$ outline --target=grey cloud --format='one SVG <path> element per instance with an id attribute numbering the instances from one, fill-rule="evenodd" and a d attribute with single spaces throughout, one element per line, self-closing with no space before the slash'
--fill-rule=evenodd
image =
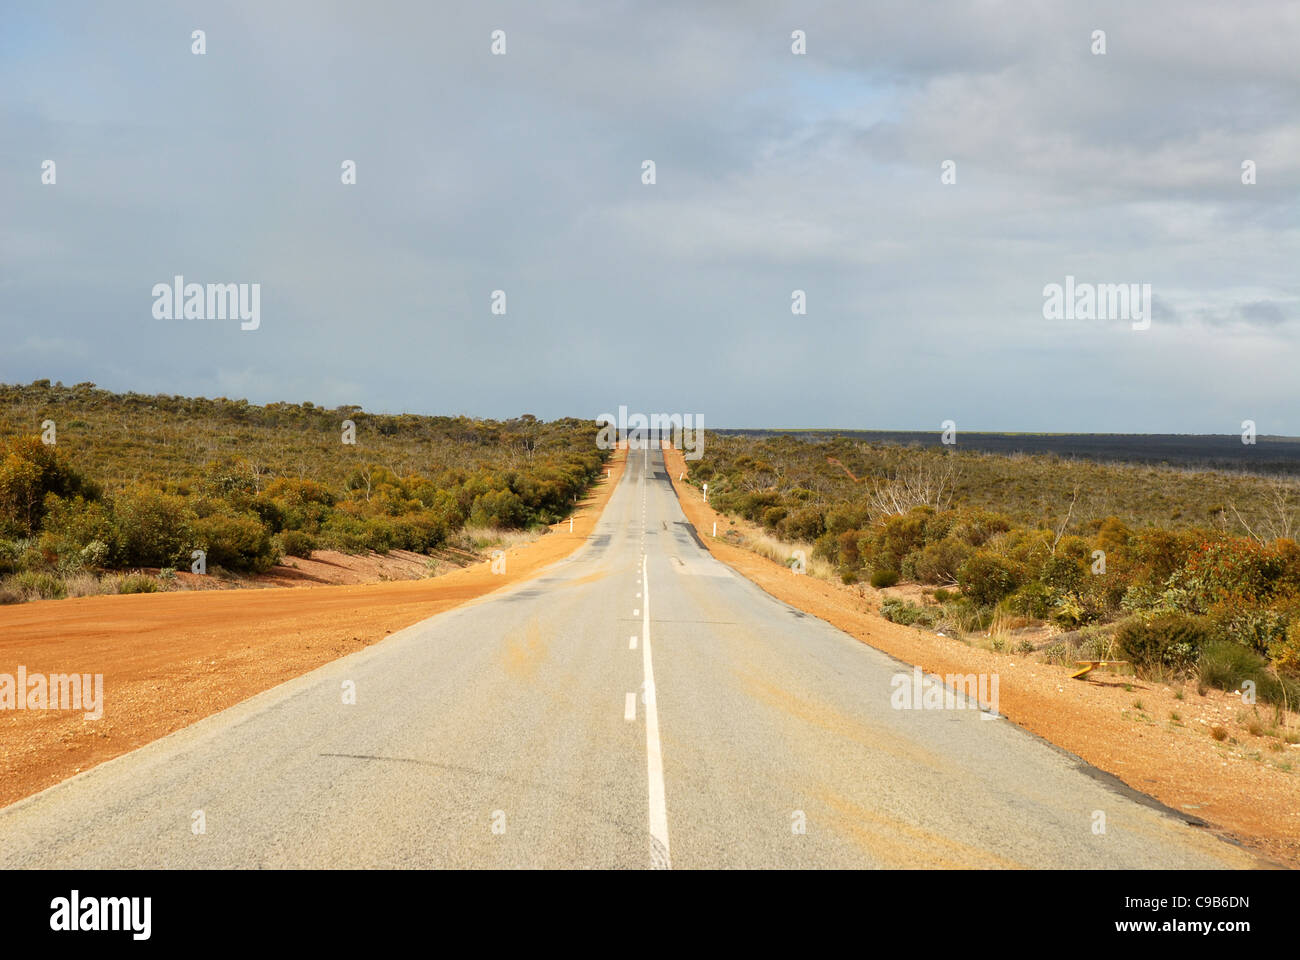
<path id="1" fill-rule="evenodd" d="M 123 389 L 232 393 L 410 410 L 592 415 L 619 405 L 704 412 L 710 424 L 916 426 L 951 417 L 972 428 L 1190 430 L 1214 428 L 1233 404 L 1300 434 L 1291 379 L 1300 349 L 1285 333 L 1297 299 L 1300 78 L 1283 5 L 1154 2 L 1149 4 L 887 4 L 505 3 L 226 3 L 191 9 L 138 1 L 53 15 L 36 3 L 14 7 L 0 45 L 0 338 L 0 379 L 92 380 Z M 158 322 L 149 317 L 149 286 L 178 272 L 197 280 L 263 282 L 263 329 L 249 335 L 208 322 Z M 1096 282 L 1152 282 L 1157 324 L 1141 335 L 1121 324 L 1045 325 L 1039 290 L 1069 274 Z M 1068 381 L 1107 384 L 1086 409 L 1054 388 Z M 507 57 L 488 56 L 488 33 L 499 26 L 510 38 Z M 39 185 L 39 162 L 59 159 L 59 185 Z M 208 56 L 189 54 L 189 30 L 208 30 Z M 1094 27 L 1108 30 L 1107 57 L 1086 51 Z M 790 290 L 808 291 L 809 316 L 790 315 Z M 809 56 L 790 55 L 789 32 L 807 30 Z M 492 289 L 509 294 L 507 317 L 487 312 Z M 358 161 L 358 185 L 339 185 L 341 160 Z M 1240 185 L 1240 162 L 1258 161 L 1258 184 Z M 640 185 L 642 160 L 658 163 L 658 184 Z M 939 184 L 943 160 L 957 161 L 957 185 Z M 1212 373 L 1214 397 L 1195 387 Z"/>

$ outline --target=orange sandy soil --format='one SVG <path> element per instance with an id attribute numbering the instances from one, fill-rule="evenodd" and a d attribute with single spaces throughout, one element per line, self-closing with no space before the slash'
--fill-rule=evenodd
<path id="1" fill-rule="evenodd" d="M 1204 821 L 1216 833 L 1257 852 L 1268 865 L 1300 866 L 1300 744 L 1270 749 L 1281 740 L 1251 735 L 1246 728 L 1247 711 L 1234 695 L 1213 689 L 1199 696 L 1194 682 L 1182 688 L 1184 699 L 1176 699 L 1174 687 L 1129 676 L 1098 674 L 1088 682 L 1069 679 L 1071 670 L 1018 654 L 996 653 L 924 630 L 894 624 L 870 610 L 868 598 L 882 596 L 879 592 L 796 575 L 787 567 L 710 534 L 716 520 L 719 532 L 738 529 L 749 536 L 759 532 L 756 528 L 718 513 L 703 501 L 699 489 L 676 479 L 688 466 L 679 450 L 665 449 L 667 468 L 687 516 L 712 554 L 780 600 L 828 622 L 873 647 L 933 674 L 998 674 L 999 712 L 1020 726 L 1070 752 L 1172 808 Z M 1218 725 L 1230 733 L 1226 742 L 1216 742 L 1209 732 Z M 1271 718 L 1272 708 L 1260 707 L 1260 717 Z M 1299 719 L 1292 713 L 1287 719 L 1293 731 Z M 1290 763 L 1289 772 L 1276 765 Z"/>
<path id="2" fill-rule="evenodd" d="M 138 747 L 431 616 L 537 574 L 574 551 L 586 539 L 622 475 L 627 452 L 618 450 L 609 465 L 610 473 L 577 508 L 572 534 L 566 520 L 536 541 L 506 550 L 506 573 L 491 574 L 489 560 L 430 579 L 347 585 L 234 590 L 221 589 L 54 600 L 0 607 L 0 673 L 14 674 L 20 664 L 32 673 L 87 673 L 104 675 L 104 711 L 100 720 L 86 720 L 82 711 L 0 711 L 0 806 L 41 790 L 76 773 Z"/>
<path id="3" fill-rule="evenodd" d="M 430 576 L 429 560 L 450 557 L 453 561 L 438 564 L 439 573 L 480 559 L 468 555 L 456 556 L 460 551 L 434 551 L 438 556 L 432 557 L 411 551 L 393 550 L 383 555 L 373 551 L 362 554 L 347 554 L 330 550 L 313 550 L 310 558 L 286 556 L 266 573 L 245 575 L 210 570 L 206 576 L 196 575 L 184 570 L 177 570 L 171 589 L 190 590 L 214 590 L 354 584 L 399 580 L 417 580 Z M 142 571 L 155 577 L 159 575 L 158 568 L 146 568 Z"/>

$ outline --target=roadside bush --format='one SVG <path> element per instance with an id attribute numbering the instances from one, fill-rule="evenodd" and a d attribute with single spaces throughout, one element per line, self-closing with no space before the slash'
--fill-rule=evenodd
<path id="1" fill-rule="evenodd" d="M 1072 629 L 1086 622 L 1089 618 L 1089 611 L 1077 596 L 1068 594 L 1059 597 L 1053 607 L 1051 613 L 1052 620 L 1060 626 Z"/>
<path id="2" fill-rule="evenodd" d="M 881 568 L 872 571 L 869 582 L 871 586 L 878 589 L 891 587 L 897 584 L 899 580 L 899 574 L 896 570 Z"/>
<path id="3" fill-rule="evenodd" d="M 900 569 L 903 557 L 924 545 L 927 518 L 933 513 L 929 508 L 917 508 L 907 514 L 888 517 L 872 534 L 869 556 L 863 556 L 875 565 L 883 565 L 895 570 Z"/>
<path id="4" fill-rule="evenodd" d="M 218 513 L 197 519 L 192 523 L 192 534 L 196 545 L 207 551 L 207 563 L 233 570 L 260 573 L 269 570 L 279 560 L 279 553 L 271 533 L 255 515 Z"/>
<path id="5" fill-rule="evenodd" d="M 1209 617 L 1216 626 L 1219 637 L 1239 644 L 1262 656 L 1267 656 L 1271 648 L 1287 639 L 1288 627 L 1286 616 L 1279 611 L 1240 602 L 1215 605 L 1210 611 Z"/>
<path id="6" fill-rule="evenodd" d="M 322 528 L 318 542 L 323 546 L 345 553 L 354 554 L 363 553 L 372 548 L 372 531 L 364 518 L 343 512 L 338 512 L 330 516 Z"/>
<path id="7" fill-rule="evenodd" d="M 916 553 L 909 555 L 915 578 L 922 583 L 933 584 L 951 584 L 957 582 L 957 573 L 970 554 L 971 548 L 959 540 L 951 537 L 946 538 L 930 543 Z"/>
<path id="8" fill-rule="evenodd" d="M 82 566 L 93 568 L 103 568 L 109 562 L 110 550 L 108 544 L 100 540 L 92 540 L 83 547 L 79 554 L 79 559 Z"/>
<path id="9" fill-rule="evenodd" d="M 1031 580 L 1023 585 L 1003 600 L 1001 605 L 1010 613 L 1037 620 L 1046 620 L 1051 616 L 1059 596 L 1048 586 L 1040 580 Z"/>
<path id="10" fill-rule="evenodd" d="M 68 498 L 51 494 L 46 497 L 43 536 L 60 558 L 71 558 L 76 562 L 80 561 L 79 554 L 89 543 L 97 541 L 106 545 L 114 539 L 113 519 L 104 502 L 88 501 L 80 495 Z"/>
<path id="11" fill-rule="evenodd" d="M 1072 635 L 1076 638 L 1076 645 L 1081 659 L 1098 660 L 1105 660 L 1116 659 L 1116 652 L 1118 643 L 1115 632 L 1106 627 L 1096 626 L 1088 626 Z"/>
<path id="12" fill-rule="evenodd" d="M 336 502 L 336 497 L 328 488 L 312 480 L 292 478 L 278 478 L 270 483 L 263 492 L 263 498 L 270 500 L 275 504 L 281 529 L 317 531 L 331 512 Z"/>
<path id="13" fill-rule="evenodd" d="M 470 512 L 467 523 L 471 526 L 491 527 L 499 529 L 518 529 L 526 525 L 527 516 L 524 504 L 520 497 L 512 491 L 507 489 L 490 491 L 477 497 Z"/>
<path id="14" fill-rule="evenodd" d="M 995 534 L 1008 532 L 1011 528 L 1011 521 L 1006 517 L 983 510 L 963 510 L 957 520 L 950 528 L 949 535 L 975 548 L 983 547 Z"/>
<path id="15" fill-rule="evenodd" d="M 1217 604 L 1236 603 L 1255 605 L 1266 603 L 1272 596 L 1283 569 L 1279 554 L 1250 540 L 1238 538 L 1226 538 L 1202 543 L 1190 555 L 1184 567 L 1171 577 L 1170 585 L 1184 592 L 1190 604 L 1202 612 Z"/>
<path id="16" fill-rule="evenodd" d="M 131 594 L 159 592 L 161 588 L 157 580 L 144 574 L 138 573 L 132 573 L 121 578 L 117 584 L 117 593 L 122 594 Z"/>
<path id="17" fill-rule="evenodd" d="M 845 504 L 834 507 L 825 513 L 824 525 L 826 533 L 838 536 L 845 531 L 862 529 L 868 523 L 868 514 L 865 506 L 850 504 Z"/>
<path id="18" fill-rule="evenodd" d="M 1105 574 L 1093 574 L 1089 572 L 1083 579 L 1079 594 L 1085 607 L 1093 618 L 1111 618 L 1119 612 L 1125 594 L 1131 585 L 1131 570 L 1125 566 L 1123 562 L 1118 561 L 1108 562 Z"/>
<path id="19" fill-rule="evenodd" d="M 958 572 L 958 582 L 965 596 L 979 606 L 991 606 L 1015 590 L 1022 580 L 1020 571 L 1008 560 L 987 550 L 978 550 L 964 562 Z"/>
<path id="20" fill-rule="evenodd" d="M 1129 548 L 1143 570 L 1140 580 L 1146 583 L 1165 584 L 1172 575 L 1186 564 L 1196 547 L 1197 542 L 1191 535 L 1157 528 L 1148 528 L 1140 531 L 1130 540 Z"/>
<path id="21" fill-rule="evenodd" d="M 1040 571 L 1039 578 L 1046 585 L 1062 593 L 1077 593 L 1081 588 L 1084 574 L 1077 561 L 1066 556 L 1057 555 L 1050 557 L 1044 562 Z"/>
<path id="22" fill-rule="evenodd" d="M 836 539 L 836 556 L 841 567 L 850 572 L 860 569 L 862 559 L 859 547 L 859 531 L 850 530 L 840 533 Z"/>
<path id="23" fill-rule="evenodd" d="M 1097 547 L 1109 555 L 1118 554 L 1127 547 L 1131 539 L 1132 535 L 1128 527 L 1118 517 L 1110 516 L 1105 519 L 1099 527 L 1096 539 Z"/>
<path id="24" fill-rule="evenodd" d="M 17 569 L 19 559 L 23 551 L 15 541 L 0 539 L 0 574 L 8 573 Z"/>
<path id="25" fill-rule="evenodd" d="M 789 539 L 811 542 L 815 541 L 821 536 L 825 529 L 822 511 L 815 507 L 805 507 L 798 510 L 784 521 L 782 535 Z"/>
<path id="26" fill-rule="evenodd" d="M 316 540 L 310 534 L 296 530 L 285 530 L 278 535 L 280 550 L 284 555 L 305 558 L 310 558 L 312 551 L 316 549 Z"/>
<path id="27" fill-rule="evenodd" d="M 447 526 L 437 513 L 428 510 L 405 515 L 396 520 L 396 548 L 425 552 L 444 543 L 448 534 Z"/>
<path id="28" fill-rule="evenodd" d="M 1213 637 L 1213 625 L 1204 618 L 1173 612 L 1167 612 L 1146 616 L 1137 616 L 1121 624 L 1115 635 L 1121 654 L 1137 668 L 1146 669 L 1160 667 L 1184 670 L 1196 664 L 1202 649 Z"/>
<path id="29" fill-rule="evenodd" d="M 48 572 L 22 571 L 9 578 L 5 583 L 5 587 L 24 601 L 48 599 L 63 599 L 66 595 L 66 588 L 62 579 Z"/>
<path id="30" fill-rule="evenodd" d="M 954 624 L 961 633 L 969 633 L 988 629 L 994 619 L 995 613 L 993 607 L 976 605 L 969 598 L 959 597 L 943 605 L 943 620 Z"/>
<path id="31" fill-rule="evenodd" d="M 117 560 L 123 564 L 143 566 L 163 566 L 188 565 L 189 526 L 192 516 L 182 497 L 151 490 L 134 490 L 117 497 L 113 504 L 114 536 L 117 546 Z"/>
<path id="32" fill-rule="evenodd" d="M 897 598 L 888 598 L 882 603 L 880 611 L 882 616 L 887 620 L 907 626 L 917 625 L 931 627 L 939 620 L 941 613 L 939 609 L 919 606 L 908 601 Z"/>
<path id="33" fill-rule="evenodd" d="M 1281 669 L 1300 675 L 1300 620 L 1295 620 L 1289 625 L 1285 638 L 1275 641 L 1270 647 L 1268 652 L 1275 665 Z"/>
<path id="34" fill-rule="evenodd" d="M 1300 682 L 1284 674 L 1275 675 L 1262 657 L 1247 648 L 1228 640 L 1211 640 L 1202 650 L 1198 670 L 1200 681 L 1207 686 L 1225 690 L 1240 690 L 1245 681 L 1254 682 L 1256 695 L 1259 701 L 1286 705 L 1294 708 L 1300 701 Z"/>
<path id="35" fill-rule="evenodd" d="M 0 438 L 0 536 L 17 537 L 31 537 L 40 531 L 45 514 L 46 497 L 51 494 L 63 497 L 82 496 L 88 499 L 96 499 L 101 495 L 98 486 L 90 482 L 68 464 L 54 446 L 44 444 L 39 437 Z"/>
<path id="36" fill-rule="evenodd" d="M 816 539 L 813 546 L 813 555 L 830 563 L 838 564 L 838 554 L 837 535 L 828 531 Z"/>

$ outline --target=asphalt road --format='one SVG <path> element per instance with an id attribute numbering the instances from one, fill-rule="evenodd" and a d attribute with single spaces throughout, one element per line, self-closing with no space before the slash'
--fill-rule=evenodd
<path id="1" fill-rule="evenodd" d="M 431 619 L 0 811 L 0 867 L 1006 867 L 1185 868 L 1254 866 L 1256 858 L 1129 791 L 1052 746 L 976 708 L 894 709 L 891 679 L 909 668 L 774 599 L 709 556 L 686 523 L 657 450 L 635 452 L 589 543 L 538 578 Z"/>

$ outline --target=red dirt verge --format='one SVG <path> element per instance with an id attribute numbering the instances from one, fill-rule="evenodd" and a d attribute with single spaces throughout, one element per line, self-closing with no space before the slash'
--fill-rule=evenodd
<path id="1" fill-rule="evenodd" d="M 224 589 L 52 600 L 0 607 L 0 674 L 15 675 L 20 664 L 28 674 L 103 674 L 103 717 L 87 720 L 81 710 L 0 710 L 0 806 L 14 802 L 99 763 L 129 751 L 443 611 L 534 576 L 584 544 L 623 473 L 627 452 L 619 450 L 609 465 L 609 474 L 575 510 L 572 534 L 566 520 L 538 540 L 506 550 L 506 573 L 493 575 L 486 561 L 431 579 L 349 585 L 232 590 Z"/>

